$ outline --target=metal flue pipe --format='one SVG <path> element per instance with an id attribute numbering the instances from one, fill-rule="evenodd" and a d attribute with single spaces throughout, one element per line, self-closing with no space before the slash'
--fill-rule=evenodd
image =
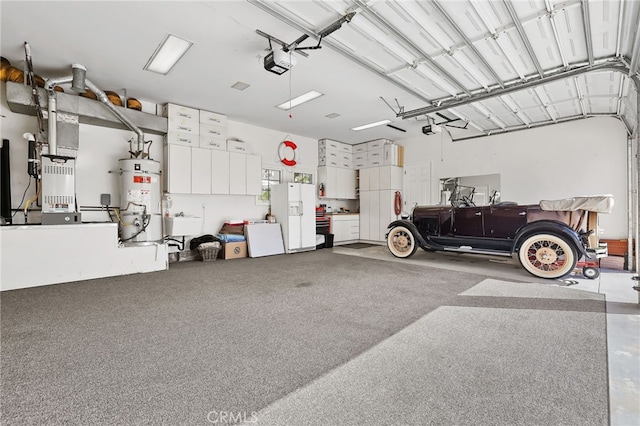
<path id="1" fill-rule="evenodd" d="M 80 93 L 84 93 L 87 87 L 95 93 L 99 101 L 105 105 L 120 121 L 137 134 L 137 148 L 138 152 L 142 152 L 144 147 L 144 135 L 143 131 L 121 112 L 116 107 L 108 98 L 105 92 L 92 82 L 86 78 L 86 68 L 79 64 L 72 64 L 72 76 L 62 78 L 55 80 L 47 80 L 45 86 L 48 96 L 48 106 L 49 118 L 48 122 L 49 142 L 49 153 L 53 155 L 57 155 L 56 125 L 56 92 L 52 89 L 57 85 L 71 83 L 73 90 Z"/>
<path id="2" fill-rule="evenodd" d="M 143 131 L 121 112 L 116 107 L 108 98 L 105 92 L 100 89 L 92 82 L 88 79 L 85 79 L 86 86 L 95 93 L 99 101 L 103 103 L 114 115 L 128 127 L 137 134 L 137 151 L 142 153 L 144 146 L 144 135 Z"/>
<path id="3" fill-rule="evenodd" d="M 73 78 L 70 76 L 54 80 L 50 79 L 47 80 L 44 87 L 47 92 L 48 98 L 48 135 L 49 155 L 57 155 L 57 110 L 56 93 L 53 89 L 56 85 L 65 84 L 72 82 Z"/>

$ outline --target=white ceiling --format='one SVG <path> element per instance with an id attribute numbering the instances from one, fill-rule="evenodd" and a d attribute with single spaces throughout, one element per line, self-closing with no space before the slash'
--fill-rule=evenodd
<path id="1" fill-rule="evenodd" d="M 631 131 L 636 124 L 637 106 L 629 69 L 637 74 L 640 57 L 640 0 L 557 1 L 553 0 L 505 1 L 494 0 L 418 1 L 337 0 L 279 1 L 240 0 L 199 2 L 82 1 L 66 2 L 1 1 L 1 54 L 15 66 L 24 66 L 24 41 L 30 43 L 35 71 L 46 79 L 69 75 L 71 62 L 86 65 L 89 79 L 102 88 L 154 103 L 170 102 L 226 114 L 233 120 L 318 139 L 327 138 L 356 143 L 377 138 L 399 139 L 419 135 L 429 116 L 437 123 L 460 118 L 445 128 L 457 139 L 520 129 L 594 115 L 618 115 Z M 256 33 L 258 29 L 289 44 L 305 33 L 311 36 L 301 46 L 317 45 L 315 34 L 349 12 L 357 12 L 352 21 L 322 40 L 322 50 L 306 50 L 308 58 L 297 54 L 297 65 L 281 76 L 265 71 L 262 61 L 270 42 Z M 195 42 L 193 47 L 166 77 L 143 70 L 143 66 L 168 32 Z M 274 106 L 310 90 L 321 91 L 325 96 L 286 112 Z M 406 134 L 385 126 L 356 132 L 349 128 L 388 118 Z M 242 92 L 230 87 L 238 80 L 251 86 Z"/>

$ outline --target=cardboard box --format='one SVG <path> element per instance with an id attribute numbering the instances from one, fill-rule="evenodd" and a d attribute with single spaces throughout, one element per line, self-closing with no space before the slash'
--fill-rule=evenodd
<path id="1" fill-rule="evenodd" d="M 224 243 L 221 252 L 221 257 L 226 260 L 231 259 L 247 257 L 247 244 L 245 240 L 241 242 L 228 242 Z"/>

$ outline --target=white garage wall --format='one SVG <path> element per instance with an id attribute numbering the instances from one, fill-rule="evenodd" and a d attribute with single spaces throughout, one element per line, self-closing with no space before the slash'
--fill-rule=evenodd
<path id="1" fill-rule="evenodd" d="M 284 182 L 292 181 L 294 172 L 312 173 L 315 179 L 317 172 L 317 140 L 233 121 L 228 120 L 228 137 L 242 140 L 249 145 L 251 153 L 262 156 L 262 167 L 281 170 Z M 224 221 L 230 219 L 264 219 L 268 209 L 267 205 L 256 204 L 256 196 L 226 195 L 187 195 L 171 194 L 172 206 L 170 210 L 171 214 L 182 211 L 186 214 L 204 217 L 204 233 L 217 233 Z M 278 145 L 285 140 L 291 140 L 297 145 L 296 156 L 297 165 L 293 168 L 286 167 L 279 163 L 278 152 Z"/>
<path id="2" fill-rule="evenodd" d="M 600 117 L 464 141 L 452 142 L 446 132 L 396 141 L 405 147 L 405 159 L 411 159 L 412 164 L 431 161 L 431 204 L 439 203 L 439 179 L 454 176 L 470 176 L 499 173 L 500 179 L 502 200 L 523 203 L 536 203 L 542 199 L 556 199 L 584 195 L 613 194 L 615 198 L 614 213 L 601 215 L 600 227 L 604 230 L 604 238 L 628 238 L 627 201 L 627 134 L 624 126 L 617 118 Z"/>
<path id="3" fill-rule="evenodd" d="M 79 129 L 80 141 L 77 164 L 77 195 L 79 206 L 99 206 L 101 193 L 111 193 L 112 205 L 117 206 L 119 202 L 118 173 L 108 173 L 117 170 L 117 159 L 128 158 L 129 140 L 136 135 L 131 131 L 81 124 Z M 261 156 L 263 166 L 282 170 L 284 182 L 292 180 L 294 171 L 317 174 L 317 140 L 233 121 L 228 121 L 228 136 L 246 141 L 253 153 Z M 203 233 L 216 233 L 225 219 L 263 219 L 269 206 L 256 204 L 256 196 L 188 195 L 172 195 L 171 214 L 182 211 L 186 214 L 205 217 Z M 27 167 L 27 144 L 22 135 L 26 132 L 36 132 L 36 117 L 14 113 L 9 110 L 6 100 L 6 93 L 2 84 L 0 130 L 2 139 L 10 139 L 12 207 L 17 208 L 28 182 Z M 298 165 L 293 169 L 279 164 L 278 146 L 285 138 L 297 143 L 296 158 Z M 146 134 L 145 139 L 152 140 L 151 158 L 163 162 L 163 136 Z M 110 220 L 106 212 L 83 211 L 82 222 Z M 29 215 L 29 223 L 40 223 L 40 213 L 34 212 Z M 32 198 L 36 190 L 33 180 L 25 199 Z M 23 215 L 20 211 L 14 218 L 14 224 L 24 223 Z"/>
<path id="4" fill-rule="evenodd" d="M 627 238 L 627 208 L 626 133 L 621 121 L 611 118 L 593 118 L 568 123 L 466 141 L 452 142 L 446 133 L 412 138 L 396 141 L 405 147 L 405 159 L 411 159 L 412 164 L 422 161 L 431 162 L 430 203 L 439 202 L 439 178 L 500 173 L 502 200 L 524 203 L 535 203 L 542 199 L 552 199 L 582 195 L 610 193 L 615 196 L 616 205 L 612 214 L 600 216 L 605 238 Z M 117 169 L 117 160 L 126 156 L 132 132 L 94 126 L 80 125 L 80 148 L 78 164 L 78 200 L 81 205 L 98 205 L 100 193 L 111 193 L 113 205 L 118 203 L 117 176 L 107 171 Z M 293 140 L 298 146 L 296 171 L 317 174 L 317 140 L 233 121 L 229 121 L 229 136 L 246 141 L 254 153 L 262 157 L 263 167 L 282 169 L 285 182 L 291 180 L 293 171 L 279 164 L 277 150 L 279 143 L 285 139 Z M 268 206 L 256 204 L 254 196 L 173 195 L 172 213 L 181 212 L 205 217 L 203 232 L 215 233 L 225 219 L 263 219 Z M 13 207 L 17 207 L 28 180 L 26 169 L 27 144 L 21 136 L 25 131 L 33 132 L 36 126 L 35 117 L 13 113 L 8 109 L 4 89 L 1 98 L 1 136 L 11 141 L 12 193 Z M 152 158 L 162 161 L 162 136 L 147 135 L 147 139 L 153 139 Z M 106 221 L 105 212 L 83 212 L 83 221 Z M 17 213 L 13 223 L 22 223 L 22 213 Z M 38 214 L 32 214 L 29 221 L 39 223 Z M 26 198 L 33 196 L 35 189 L 33 183 Z"/>

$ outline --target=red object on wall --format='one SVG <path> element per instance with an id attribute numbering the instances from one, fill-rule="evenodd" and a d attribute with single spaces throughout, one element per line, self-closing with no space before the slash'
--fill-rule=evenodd
<path id="1" fill-rule="evenodd" d="M 280 160 L 284 165 L 289 166 L 294 166 L 297 164 L 296 159 L 296 153 L 297 145 L 291 141 L 288 140 L 281 142 L 278 151 L 279 151 L 279 156 Z M 293 153 L 293 158 L 288 158 L 285 152 L 287 148 L 291 149 Z"/>
<path id="2" fill-rule="evenodd" d="M 400 215 L 402 211 L 402 196 L 400 191 L 396 191 L 395 193 L 394 202 L 394 212 L 396 216 Z"/>

